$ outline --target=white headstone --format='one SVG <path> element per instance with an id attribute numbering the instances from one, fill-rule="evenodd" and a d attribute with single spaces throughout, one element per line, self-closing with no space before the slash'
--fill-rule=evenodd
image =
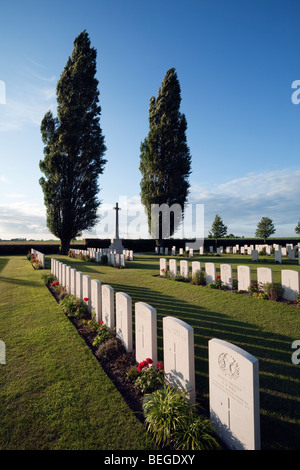
<path id="1" fill-rule="evenodd" d="M 167 259 L 163 258 L 160 258 L 160 275 L 163 276 L 167 273 Z"/>
<path id="2" fill-rule="evenodd" d="M 177 260 L 175 259 L 170 259 L 169 262 L 169 271 L 170 277 L 176 277 L 177 275 Z"/>
<path id="3" fill-rule="evenodd" d="M 122 342 L 127 352 L 132 352 L 133 348 L 132 329 L 132 300 L 130 296 L 126 294 L 121 292 L 117 292 L 115 297 L 116 307 L 116 335 Z"/>
<path id="4" fill-rule="evenodd" d="M 83 299 L 85 298 L 89 299 L 86 302 L 88 306 L 89 311 L 91 311 L 91 280 L 90 276 L 86 275 L 83 275 Z"/>
<path id="5" fill-rule="evenodd" d="M 157 316 L 156 309 L 146 303 L 142 302 L 137 302 L 135 305 L 135 339 L 136 361 L 140 362 L 148 358 L 152 359 L 155 365 L 157 362 Z"/>
<path id="6" fill-rule="evenodd" d="M 258 268 L 257 269 L 257 279 L 258 289 L 260 290 L 264 290 L 264 285 L 267 283 L 272 283 L 273 281 L 273 276 L 271 268 L 264 267 L 260 267 Z"/>
<path id="7" fill-rule="evenodd" d="M 238 347 L 225 341 L 217 339 L 213 339 L 209 341 L 209 383 L 210 417 L 221 439 L 229 449 L 236 450 L 260 450 L 260 415 L 259 392 L 259 362 L 255 357 Z"/>
<path id="8" fill-rule="evenodd" d="M 206 284 L 214 283 L 216 279 L 216 267 L 215 263 L 213 263 L 207 262 L 209 263 L 205 263 L 205 268 Z"/>
<path id="9" fill-rule="evenodd" d="M 68 294 L 71 294 L 71 268 L 70 266 L 66 266 L 66 289 Z"/>
<path id="10" fill-rule="evenodd" d="M 283 294 L 283 298 L 287 300 L 293 301 L 296 300 L 299 294 L 299 273 L 298 271 L 290 270 L 282 270 L 281 273 L 281 283 L 284 290 Z"/>
<path id="11" fill-rule="evenodd" d="M 83 273 L 78 271 L 77 270 L 75 274 L 76 278 L 76 297 L 81 298 L 82 300 L 83 296 Z"/>
<path id="12" fill-rule="evenodd" d="M 197 261 L 193 261 L 192 264 L 192 276 L 198 271 L 202 272 L 201 271 L 201 262 Z"/>
<path id="13" fill-rule="evenodd" d="M 102 320 L 102 309 L 101 288 L 101 283 L 100 281 L 96 279 L 92 279 L 91 282 L 91 309 L 92 313 L 95 313 L 95 320 L 98 322 Z"/>
<path id="14" fill-rule="evenodd" d="M 228 289 L 232 289 L 233 288 L 233 284 L 232 267 L 230 264 L 220 264 L 220 273 L 222 284 L 226 286 Z"/>
<path id="15" fill-rule="evenodd" d="M 242 265 L 237 267 L 238 285 L 238 290 L 241 291 L 247 291 L 251 283 L 251 271 L 249 266 Z"/>
<path id="16" fill-rule="evenodd" d="M 281 264 L 282 262 L 282 256 L 281 249 L 277 250 L 275 250 L 275 262 Z"/>
<path id="17" fill-rule="evenodd" d="M 113 329 L 115 327 L 114 308 L 114 290 L 111 286 L 107 285 L 102 285 L 101 291 L 102 297 L 102 319 L 104 323 L 109 329 Z"/>
<path id="18" fill-rule="evenodd" d="M 163 317 L 163 340 L 164 362 L 165 379 L 168 384 L 177 388 L 182 391 L 187 392 L 191 402 L 195 403 L 195 372 L 194 349 L 194 332 L 192 327 L 178 318 L 172 317 Z"/>
<path id="19" fill-rule="evenodd" d="M 180 275 L 187 279 L 189 278 L 189 262 L 186 260 L 181 260 L 180 263 Z"/>
<path id="20" fill-rule="evenodd" d="M 71 295 L 76 295 L 76 269 L 72 268 L 71 269 Z"/>

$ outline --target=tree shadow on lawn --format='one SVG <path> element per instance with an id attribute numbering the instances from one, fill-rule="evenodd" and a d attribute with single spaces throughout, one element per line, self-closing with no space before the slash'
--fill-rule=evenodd
<path id="1" fill-rule="evenodd" d="M 194 328 L 196 388 L 200 398 L 200 402 L 208 411 L 209 407 L 208 356 L 208 341 L 213 338 L 218 338 L 236 345 L 245 350 L 259 359 L 260 379 L 260 391 L 261 419 L 262 446 L 269 449 L 274 448 L 281 448 L 299 449 L 300 421 L 299 396 L 298 392 L 300 384 L 300 367 L 292 363 L 291 357 L 293 352 L 290 338 L 276 333 L 261 331 L 256 325 L 233 319 L 219 311 L 213 311 L 207 310 L 202 307 L 147 288 L 110 283 L 116 292 L 123 292 L 131 296 L 133 304 L 133 332 L 134 330 L 134 320 L 135 302 L 146 302 L 157 310 L 157 324 L 158 352 L 159 360 L 163 361 L 163 343 L 162 320 L 163 316 L 173 316 L 181 319 Z"/>
<path id="2" fill-rule="evenodd" d="M 0 257 L 0 272 L 5 268 L 9 261 L 9 259 L 3 258 Z"/>
<path id="3" fill-rule="evenodd" d="M 10 277 L 6 277 L 0 276 L 0 284 L 1 282 L 9 284 L 14 284 L 32 287 L 34 286 L 39 287 L 41 287 L 41 283 L 36 281 L 23 279 Z"/>

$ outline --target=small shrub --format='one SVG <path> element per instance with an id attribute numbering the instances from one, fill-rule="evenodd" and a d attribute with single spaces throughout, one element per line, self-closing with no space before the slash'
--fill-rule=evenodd
<path id="1" fill-rule="evenodd" d="M 265 291 L 269 299 L 275 301 L 279 300 L 282 297 L 283 293 L 283 288 L 281 284 L 271 283 L 266 283 L 264 286 Z"/>
<path id="2" fill-rule="evenodd" d="M 132 365 L 128 370 L 126 373 L 126 378 L 131 382 L 135 382 L 138 377 L 139 377 L 141 373 L 138 369 L 138 366 L 136 365 Z"/>
<path id="3" fill-rule="evenodd" d="M 105 361 L 113 361 L 117 359 L 120 355 L 124 354 L 125 350 L 123 344 L 119 338 L 115 337 L 108 339 L 101 344 L 98 348 L 96 352 L 97 357 Z"/>
<path id="4" fill-rule="evenodd" d="M 88 307 L 87 303 L 83 300 L 72 295 L 65 295 L 63 299 L 60 301 L 60 305 L 64 313 L 69 317 L 74 317 L 78 319 L 87 318 L 89 315 Z"/>
<path id="5" fill-rule="evenodd" d="M 157 363 L 154 367 L 152 359 L 149 358 L 144 361 L 140 362 L 137 369 L 138 369 L 139 374 L 135 381 L 135 386 L 143 393 L 150 393 L 156 390 L 161 387 L 164 383 L 164 371 L 162 363 Z"/>
<path id="6" fill-rule="evenodd" d="M 45 274 L 42 275 L 41 278 L 43 280 L 44 284 L 48 286 L 52 284 L 55 280 L 55 276 L 54 275 L 50 273 L 50 274 L 45 273 Z"/>
<path id="7" fill-rule="evenodd" d="M 104 266 L 108 265 L 108 259 L 107 255 L 102 255 L 100 259 L 100 264 L 102 265 L 106 265 Z"/>
<path id="8" fill-rule="evenodd" d="M 258 285 L 257 281 L 252 280 L 248 289 L 248 292 L 252 294 L 255 293 L 256 293 L 260 290 L 258 290 Z"/>
<path id="9" fill-rule="evenodd" d="M 205 279 L 205 275 L 203 271 L 198 270 L 193 274 L 191 282 L 194 285 L 205 285 L 206 283 Z"/>
<path id="10" fill-rule="evenodd" d="M 97 329 L 97 335 L 94 340 L 93 342 L 93 346 L 99 346 L 107 340 L 114 337 L 115 335 L 115 330 L 110 330 L 107 325 L 102 322 L 104 321 L 102 321 L 98 324 Z"/>
<path id="11" fill-rule="evenodd" d="M 189 282 L 189 278 L 187 278 L 184 276 L 180 275 L 176 275 L 173 279 L 176 281 L 181 282 Z"/>

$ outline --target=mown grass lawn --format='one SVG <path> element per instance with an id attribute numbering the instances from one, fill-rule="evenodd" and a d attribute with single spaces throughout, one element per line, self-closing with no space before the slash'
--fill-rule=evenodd
<path id="1" fill-rule="evenodd" d="M 208 411 L 208 341 L 212 338 L 218 338 L 233 343 L 259 358 L 260 372 L 261 431 L 263 449 L 300 449 L 300 365 L 293 364 L 291 358 L 294 351 L 291 347 L 293 341 L 300 338 L 300 308 L 281 303 L 252 298 L 248 296 L 196 286 L 159 277 L 159 256 L 151 254 L 137 254 L 134 261 L 127 263 L 128 269 L 122 270 L 90 263 L 57 255 L 58 259 L 90 276 L 112 286 L 115 290 L 129 294 L 133 300 L 133 306 L 136 301 L 145 301 L 157 309 L 158 323 L 158 350 L 159 360 L 163 361 L 162 340 L 162 318 L 168 315 L 179 317 L 194 328 L 195 348 L 196 386 L 199 400 Z M 239 264 L 250 264 L 252 273 L 252 279 L 256 279 L 256 267 L 267 266 L 273 269 L 274 282 L 279 282 L 281 269 L 300 269 L 298 263 L 284 260 L 284 264 L 278 265 L 266 257 L 258 263 L 252 263 L 249 256 L 222 255 L 222 258 L 210 256 L 192 258 L 204 262 L 216 262 L 218 271 L 220 262 L 233 264 L 233 277 L 236 278 L 236 269 Z"/>
<path id="2" fill-rule="evenodd" d="M 4 389 L 0 391 L 0 420 L 6 424 L 0 429 L 0 448 L 7 448 L 15 443 L 22 448 L 133 448 L 140 449 L 147 445 L 143 430 L 118 396 L 99 366 L 41 282 L 41 271 L 34 271 L 25 257 L 0 258 L 2 265 L 7 264 L 0 273 L 0 338 L 7 343 L 8 357 L 7 366 L 0 366 L 0 375 L 4 374 Z M 276 302 L 255 299 L 247 296 L 159 278 L 159 257 L 151 254 L 140 254 L 122 270 L 60 256 L 56 258 L 113 288 L 131 295 L 133 302 L 142 301 L 148 303 L 157 309 L 158 321 L 158 359 L 163 362 L 162 339 L 162 318 L 167 315 L 179 317 L 194 328 L 196 381 L 198 400 L 208 411 L 208 341 L 212 338 L 219 338 L 233 343 L 257 357 L 260 364 L 260 388 L 262 449 L 299 449 L 300 423 L 300 366 L 292 363 L 292 342 L 300 337 L 300 308 Z M 266 258 L 265 262 L 251 263 L 251 257 L 244 256 L 222 255 L 221 259 L 209 256 L 193 258 L 204 262 L 228 263 L 233 265 L 235 278 L 237 264 L 247 263 L 251 265 L 254 280 L 257 266 L 272 266 L 275 281 L 279 282 L 281 269 L 300 269 L 296 262 L 278 265 Z M 47 257 L 47 269 L 50 269 L 50 257 Z"/>
<path id="3" fill-rule="evenodd" d="M 149 449 L 148 440 L 144 428 L 125 403 L 86 345 L 44 285 L 41 279 L 41 271 L 35 271 L 24 256 L 0 257 L 0 338 L 6 344 L 6 364 L 0 366 L 0 449 L 5 450 L 131 450 Z"/>

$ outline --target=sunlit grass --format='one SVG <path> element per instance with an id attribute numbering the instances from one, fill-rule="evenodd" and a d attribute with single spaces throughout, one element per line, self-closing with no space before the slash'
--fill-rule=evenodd
<path id="1" fill-rule="evenodd" d="M 135 260 L 127 263 L 127 268 L 122 270 L 79 261 L 65 257 L 57 257 L 78 270 L 114 287 L 115 291 L 122 291 L 132 296 L 133 302 L 144 301 L 157 309 L 158 325 L 158 352 L 159 360 L 163 361 L 162 338 L 162 318 L 168 315 L 179 317 L 194 328 L 195 350 L 196 383 L 198 398 L 208 411 L 208 341 L 213 338 L 218 338 L 232 343 L 244 349 L 259 359 L 260 369 L 260 390 L 262 447 L 266 449 L 299 449 L 300 421 L 300 367 L 292 363 L 291 358 L 293 351 L 291 347 L 293 341 L 300 338 L 300 308 L 278 302 L 256 299 L 245 295 L 211 289 L 158 277 L 160 255 L 141 254 L 135 256 Z M 258 266 L 272 267 L 275 282 L 280 282 L 281 269 L 300 269 L 297 261 L 278 264 L 266 257 L 258 263 L 252 263 L 250 256 L 222 255 L 222 257 L 195 257 L 189 260 L 201 260 L 203 269 L 206 262 L 216 262 L 218 270 L 220 263 L 232 263 L 234 279 L 236 276 L 236 267 L 240 264 L 250 264 L 252 273 L 252 280 L 256 279 L 256 270 Z"/>
<path id="2" fill-rule="evenodd" d="M 29 450 L 48 449 L 52 450 L 111 449 L 144 449 L 148 447 L 146 434 L 144 428 L 129 409 L 88 348 L 49 292 L 45 287 L 41 279 L 41 271 L 34 271 L 26 257 L 0 258 L 0 338 L 6 343 L 6 365 L 0 365 L 0 450 Z"/>
<path id="3" fill-rule="evenodd" d="M 24 257 L 14 257 L 0 273 L 0 339 L 8 338 L 8 352 L 14 359 L 12 368 L 5 366 L 5 391 L 0 391 L 0 398 L 4 398 L 6 405 L 0 413 L 7 424 L 0 431 L 0 447 L 5 448 L 8 442 L 13 442 L 13 438 L 4 436 L 10 433 L 20 439 L 23 428 L 29 433 L 24 442 L 24 447 L 34 448 L 34 438 L 43 434 L 49 448 L 80 448 L 84 445 L 89 448 L 105 448 L 108 442 L 112 445 L 113 439 L 95 439 L 95 430 L 99 424 L 97 419 L 101 409 L 107 419 L 122 421 L 123 412 L 113 416 L 106 406 L 114 408 L 114 399 L 111 400 L 111 386 L 104 379 L 90 352 L 82 343 L 77 334 L 41 282 L 41 271 L 34 271 Z M 259 358 L 260 374 L 261 431 L 263 449 L 299 449 L 300 421 L 300 366 L 292 363 L 292 342 L 300 337 L 300 309 L 283 303 L 257 299 L 247 296 L 159 278 L 159 256 L 148 254 L 140 254 L 122 270 L 77 260 L 62 256 L 54 256 L 82 272 L 131 296 L 134 304 L 138 301 L 146 302 L 157 309 L 158 325 L 158 359 L 163 362 L 162 337 L 162 317 L 169 315 L 181 318 L 194 328 L 196 381 L 197 397 L 208 412 L 208 341 L 212 338 L 219 338 L 233 343 Z M 280 282 L 281 269 L 300 269 L 296 261 L 278 265 L 266 257 L 258 263 L 251 263 L 251 256 L 223 255 L 219 258 L 211 256 L 192 258 L 205 262 L 216 262 L 218 270 L 221 262 L 232 264 L 235 278 L 237 265 L 247 263 L 251 266 L 253 280 L 258 266 L 272 267 L 275 282 Z M 131 446 L 132 430 L 125 428 L 126 439 L 116 435 L 116 445 Z M 132 445 L 144 446 L 143 435 L 138 425 L 138 431 Z M 63 426 L 59 421 L 60 408 L 68 417 Z M 23 405 L 29 414 L 20 412 L 22 418 L 16 419 Z M 80 395 L 80 402 L 73 407 L 74 397 Z M 36 433 L 31 430 L 36 419 L 38 424 Z M 79 422 L 82 430 L 74 429 L 74 422 Z M 48 255 L 46 268 L 50 269 L 50 259 Z M 8 258 L 0 258 L 0 263 L 5 264 Z M 87 394 L 85 376 L 89 376 Z M 89 411 L 89 419 L 85 415 L 85 406 Z M 93 423 L 91 436 L 88 428 Z"/>

